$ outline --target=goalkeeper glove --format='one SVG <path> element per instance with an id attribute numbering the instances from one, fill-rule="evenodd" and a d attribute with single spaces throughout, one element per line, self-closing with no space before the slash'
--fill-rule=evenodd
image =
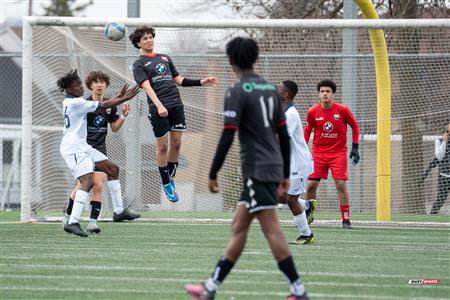
<path id="1" fill-rule="evenodd" d="M 350 159 L 354 160 L 353 161 L 354 166 L 355 165 L 359 162 L 360 158 L 360 156 L 358 150 L 359 145 L 357 144 L 352 144 L 352 148 L 350 154 Z"/>

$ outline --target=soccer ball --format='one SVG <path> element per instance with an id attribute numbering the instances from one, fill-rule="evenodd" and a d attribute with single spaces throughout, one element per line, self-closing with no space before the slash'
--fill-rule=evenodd
<path id="1" fill-rule="evenodd" d="M 124 24 L 122 23 L 115 22 L 111 22 L 106 25 L 104 29 L 104 36 L 110 40 L 114 41 L 118 41 L 122 39 L 125 36 L 126 32 L 126 28 Z"/>

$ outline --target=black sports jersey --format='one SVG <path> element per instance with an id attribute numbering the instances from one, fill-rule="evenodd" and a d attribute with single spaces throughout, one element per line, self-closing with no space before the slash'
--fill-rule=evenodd
<path id="1" fill-rule="evenodd" d="M 141 86 L 144 81 L 148 80 L 158 98 L 166 108 L 170 108 L 182 105 L 180 94 L 176 84 L 173 78 L 179 75 L 170 57 L 163 54 L 154 54 L 153 56 L 142 55 L 133 63 L 133 75 L 138 86 Z M 147 94 L 147 99 L 149 106 L 149 111 L 155 113 L 157 111 L 156 107 Z"/>
<path id="2" fill-rule="evenodd" d="M 275 86 L 264 79 L 255 74 L 243 76 L 238 83 L 228 89 L 225 98 L 224 116 L 225 128 L 232 128 L 239 129 L 239 136 L 241 147 L 241 155 L 242 173 L 243 177 L 251 177 L 263 182 L 279 182 L 284 178 L 283 173 L 283 162 L 279 142 L 276 135 L 277 127 L 285 125 L 285 116 L 281 104 L 280 99 Z"/>
<path id="3" fill-rule="evenodd" d="M 87 114 L 87 143 L 99 151 L 106 155 L 107 155 L 105 142 L 108 129 L 108 122 L 111 123 L 117 120 L 120 115 L 116 107 L 108 108 L 99 108 L 94 112 Z M 92 95 L 86 99 L 88 100 L 92 100 Z M 105 102 L 109 99 L 104 99 Z"/>

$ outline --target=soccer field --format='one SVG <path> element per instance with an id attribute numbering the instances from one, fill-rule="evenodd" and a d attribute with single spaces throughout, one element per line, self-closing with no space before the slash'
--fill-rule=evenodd
<path id="1" fill-rule="evenodd" d="M 223 252 L 230 234 L 230 224 L 190 224 L 141 222 L 116 224 L 108 222 L 100 223 L 103 232 L 99 235 L 82 238 L 66 234 L 59 223 L 25 224 L 13 223 L 9 213 L 0 213 L 1 252 L 0 299 L 189 299 L 183 289 L 184 283 L 204 281 L 210 274 L 217 260 Z M 298 269 L 312 299 L 448 299 L 450 292 L 449 282 L 450 260 L 449 231 L 448 223 L 441 228 L 358 226 L 353 230 L 344 230 L 338 225 L 313 225 L 312 229 L 318 238 L 317 244 L 300 246 L 290 245 Z M 288 292 L 287 286 L 272 257 L 258 224 L 253 224 L 246 249 L 235 267 L 219 290 L 216 299 L 284 299 Z M 409 279 L 440 279 L 440 285 L 408 285 Z M 283 225 L 283 229 L 289 240 L 296 238 L 296 228 L 291 225 Z"/>

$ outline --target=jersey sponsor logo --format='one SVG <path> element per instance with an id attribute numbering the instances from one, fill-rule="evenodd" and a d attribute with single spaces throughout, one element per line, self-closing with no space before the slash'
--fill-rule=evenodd
<path id="1" fill-rule="evenodd" d="M 165 56 L 161 56 L 161 59 L 167 62 L 168 62 L 168 58 Z"/>
<path id="2" fill-rule="evenodd" d="M 105 118 L 103 116 L 99 115 L 97 116 L 96 116 L 94 120 L 94 124 L 97 126 L 101 126 L 104 125 L 105 121 Z"/>
<path id="3" fill-rule="evenodd" d="M 333 124 L 331 122 L 327 122 L 323 125 L 323 129 L 325 132 L 329 132 L 333 131 Z"/>
<path id="4" fill-rule="evenodd" d="M 165 64 L 161 63 L 157 64 L 157 65 L 155 69 L 158 74 L 161 74 L 165 73 L 167 68 Z"/>
<path id="5" fill-rule="evenodd" d="M 226 110 L 228 111 L 224 111 L 223 115 L 226 117 L 231 118 L 235 118 L 237 115 L 238 114 L 234 111 Z"/>
<path id="6" fill-rule="evenodd" d="M 319 121 L 321 121 L 325 119 L 323 117 L 319 117 L 314 120 Z"/>
<path id="7" fill-rule="evenodd" d="M 107 108 L 106 111 L 107 114 L 110 114 L 111 112 L 111 108 Z"/>
<path id="8" fill-rule="evenodd" d="M 339 120 L 339 114 L 334 114 L 334 118 L 335 120 Z"/>
<path id="9" fill-rule="evenodd" d="M 245 92 L 250 93 L 255 90 L 265 91 L 267 90 L 272 91 L 276 90 L 275 86 L 269 83 L 259 83 L 251 82 L 247 82 L 243 84 L 242 83 L 242 87 Z"/>

